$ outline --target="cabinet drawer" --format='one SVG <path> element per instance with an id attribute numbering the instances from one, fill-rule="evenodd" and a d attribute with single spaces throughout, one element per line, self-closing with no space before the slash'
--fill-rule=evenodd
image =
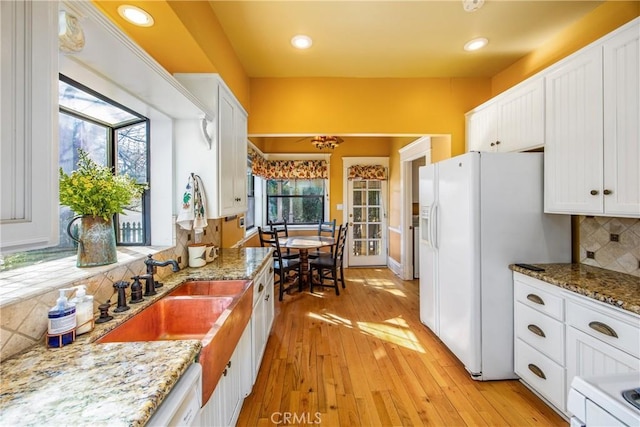
<path id="1" fill-rule="evenodd" d="M 628 316 L 624 314 L 595 303 L 567 300 L 567 324 L 599 340 L 630 354 L 636 358 L 640 358 L 640 318 L 629 314 Z"/>
<path id="2" fill-rule="evenodd" d="M 253 304 L 254 308 L 261 294 L 263 294 L 266 287 L 267 283 L 268 274 L 273 274 L 273 267 L 270 265 L 262 268 L 262 270 L 258 273 L 254 279 L 253 294 Z"/>
<path id="3" fill-rule="evenodd" d="M 562 411 L 565 412 L 565 373 L 564 368 L 556 363 L 521 340 L 516 338 L 515 357 L 515 371 L 523 380 L 555 406 Z"/>
<path id="4" fill-rule="evenodd" d="M 540 281 L 518 273 L 514 273 L 515 296 L 516 300 L 538 311 L 546 314 L 560 321 L 564 321 L 564 308 L 563 299 L 560 295 L 555 295 L 543 288 L 552 286 Z"/>
<path id="5" fill-rule="evenodd" d="M 518 301 L 515 308 L 515 329 L 516 337 L 524 341 L 551 358 L 560 365 L 564 365 L 564 350 L 565 346 L 564 335 L 564 326 L 561 322 L 532 309 Z"/>

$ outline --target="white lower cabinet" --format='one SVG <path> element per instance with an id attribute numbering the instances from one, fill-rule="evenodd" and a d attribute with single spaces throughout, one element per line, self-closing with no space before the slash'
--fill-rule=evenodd
<path id="1" fill-rule="evenodd" d="M 201 426 L 231 426 L 236 424 L 242 405 L 244 398 L 250 391 L 250 387 L 247 373 L 251 371 L 251 331 L 250 324 L 248 324 L 239 341 L 234 352 L 209 400 L 202 409 L 201 416 Z M 248 391 L 245 389 L 249 387 Z"/>
<path id="2" fill-rule="evenodd" d="M 201 423 L 202 427 L 219 426 L 231 426 L 236 424 L 245 397 L 250 394 L 259 370 L 269 334 L 274 320 L 274 285 L 273 268 L 270 260 L 255 277 L 253 287 L 253 310 L 251 318 L 244 331 L 225 370 L 209 400 L 201 410 Z"/>
<path id="3" fill-rule="evenodd" d="M 544 398 L 560 412 L 569 415 L 567 408 L 567 397 L 574 376 L 601 375 L 640 371 L 640 316 L 616 308 L 519 273 L 514 272 L 515 371 L 526 385 Z"/>
<path id="4" fill-rule="evenodd" d="M 257 282 L 254 285 L 254 304 L 253 313 L 251 321 L 252 337 L 252 379 L 251 384 L 255 383 L 256 378 L 259 370 L 273 322 L 274 318 L 274 274 L 272 264 L 263 267 L 263 271 L 258 276 Z"/>

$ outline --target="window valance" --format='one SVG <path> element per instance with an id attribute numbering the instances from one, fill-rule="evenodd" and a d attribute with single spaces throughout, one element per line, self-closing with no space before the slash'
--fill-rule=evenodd
<path id="1" fill-rule="evenodd" d="M 326 160 L 267 160 L 254 150 L 249 148 L 248 154 L 252 164 L 252 173 L 265 179 L 328 179 L 328 164 Z"/>
<path id="2" fill-rule="evenodd" d="M 387 180 L 387 168 L 382 165 L 354 165 L 348 168 L 348 180 Z"/>

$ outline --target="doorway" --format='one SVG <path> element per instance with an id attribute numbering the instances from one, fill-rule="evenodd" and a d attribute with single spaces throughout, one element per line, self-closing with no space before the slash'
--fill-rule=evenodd
<path id="1" fill-rule="evenodd" d="M 343 157 L 343 172 L 344 180 L 343 184 L 344 202 L 344 222 L 349 224 L 347 239 L 347 250 L 345 250 L 345 262 L 348 267 L 381 266 L 387 265 L 388 241 L 387 231 L 388 213 L 388 180 L 362 179 L 348 180 L 348 171 L 351 166 L 358 165 L 380 165 L 388 170 L 389 157 Z"/>

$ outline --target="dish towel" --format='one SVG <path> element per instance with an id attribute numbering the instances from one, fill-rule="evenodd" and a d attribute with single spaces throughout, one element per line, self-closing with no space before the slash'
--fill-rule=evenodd
<path id="1" fill-rule="evenodd" d="M 207 225 L 206 198 L 201 178 L 197 175 L 191 174 L 187 183 L 182 200 L 182 207 L 178 215 L 176 222 L 180 227 L 186 230 L 194 230 L 197 234 L 201 234 Z"/>

